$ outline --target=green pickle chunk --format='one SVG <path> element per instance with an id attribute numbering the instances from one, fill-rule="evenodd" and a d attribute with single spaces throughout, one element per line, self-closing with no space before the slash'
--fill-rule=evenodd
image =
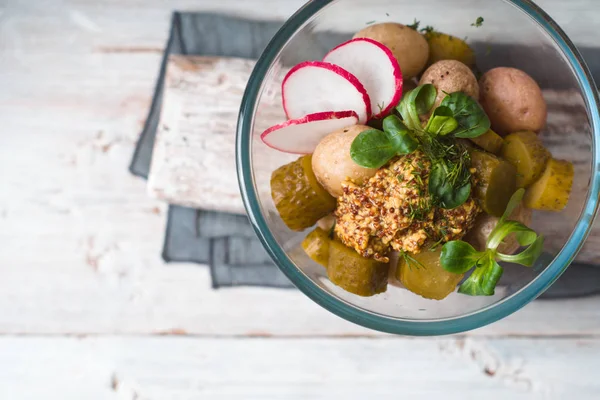
<path id="1" fill-rule="evenodd" d="M 329 249 L 331 240 L 326 231 L 318 227 L 309 233 L 302 242 L 302 247 L 307 255 L 313 260 L 327 268 L 329 257 Z"/>
<path id="2" fill-rule="evenodd" d="M 473 189 L 473 196 L 479 203 L 481 207 L 487 214 L 498 217 L 502 215 L 512 195 L 516 190 L 516 178 L 517 174 L 516 169 L 512 164 L 489 153 L 482 151 L 470 150 L 471 162 L 471 167 L 475 169 L 474 175 L 477 181 Z"/>
<path id="3" fill-rule="evenodd" d="M 318 183 L 311 166 L 312 155 L 306 155 L 293 162 L 280 167 L 271 174 L 271 194 L 276 208 L 285 224 L 292 230 L 301 231 L 312 226 L 321 218 L 333 211 L 336 205 L 335 199 Z"/>
<path id="4" fill-rule="evenodd" d="M 417 254 L 399 258 L 398 266 L 396 270 L 396 279 L 400 280 L 405 287 L 412 292 L 428 299 L 442 300 L 454 291 L 454 290 L 465 274 L 458 274 L 446 271 L 440 266 L 440 260 L 441 246 L 439 246 L 433 251 L 426 250 Z"/>
<path id="5" fill-rule="evenodd" d="M 473 138 L 469 138 L 469 140 L 486 151 L 494 154 L 498 154 L 502 149 L 505 140 L 491 129 L 482 135 Z"/>
<path id="6" fill-rule="evenodd" d="M 526 188 L 530 186 L 541 176 L 551 155 L 543 145 L 537 134 L 532 131 L 520 131 L 507 135 L 503 146 L 501 156 L 509 162 L 514 165 L 517 171 L 517 188 Z"/>
<path id="7" fill-rule="evenodd" d="M 331 282 L 351 293 L 361 296 L 372 296 L 379 293 L 385 292 L 387 288 L 389 264 L 362 257 L 354 250 L 337 241 L 331 241 L 329 248 L 328 276 Z"/>

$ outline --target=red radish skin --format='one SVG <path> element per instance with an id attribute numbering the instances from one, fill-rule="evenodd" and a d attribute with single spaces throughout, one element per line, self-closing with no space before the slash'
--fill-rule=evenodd
<path id="1" fill-rule="evenodd" d="M 319 61 L 306 61 L 297 65 L 290 70 L 282 82 L 282 98 L 284 111 L 289 119 L 297 119 L 309 114 L 324 112 L 328 110 L 352 110 L 356 112 L 359 118 L 359 123 L 365 123 L 371 114 L 371 102 L 365 88 L 355 76 L 346 70 L 336 65 Z"/>
<path id="2" fill-rule="evenodd" d="M 381 118 L 389 113 L 401 101 L 403 85 L 403 78 L 399 64 L 389 48 L 377 41 L 367 38 L 356 38 L 341 44 L 334 48 L 324 57 L 323 61 L 337 65 L 345 69 L 358 78 L 365 88 L 371 101 L 371 109 L 373 113 L 372 118 Z"/>
<path id="3" fill-rule="evenodd" d="M 283 152 L 297 154 L 308 154 L 312 153 L 322 138 L 335 131 L 358 123 L 358 116 L 355 111 L 329 111 L 311 114 L 298 119 L 289 120 L 281 124 L 276 125 L 264 131 L 261 135 L 261 140 L 268 146 L 272 148 Z"/>

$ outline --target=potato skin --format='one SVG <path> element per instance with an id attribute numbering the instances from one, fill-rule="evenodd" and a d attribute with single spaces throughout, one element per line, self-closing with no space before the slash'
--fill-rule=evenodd
<path id="1" fill-rule="evenodd" d="M 481 251 L 485 249 L 487 238 L 498 222 L 499 218 L 483 213 L 478 216 L 472 229 L 465 236 L 463 240 L 471 244 L 476 250 Z M 532 213 L 531 209 L 525 207 L 521 204 L 516 208 L 508 219 L 520 222 L 527 226 L 531 223 Z M 520 247 L 513 233 L 511 234 L 498 246 L 498 251 L 504 254 L 512 254 Z"/>
<path id="2" fill-rule="evenodd" d="M 317 226 L 323 230 L 327 232 L 330 232 L 334 226 L 336 222 L 336 218 L 334 214 L 332 213 L 322 218 L 318 221 L 317 222 Z"/>
<path id="3" fill-rule="evenodd" d="M 454 60 L 443 60 L 435 63 L 428 68 L 423 74 L 418 85 L 428 84 L 432 84 L 438 89 L 436 100 L 434 107 L 439 106 L 446 94 L 444 93 L 463 92 L 477 100 L 480 98 L 479 85 L 475 76 L 468 66 L 458 61 Z"/>
<path id="4" fill-rule="evenodd" d="M 503 136 L 516 131 L 529 130 L 538 132 L 545 126 L 547 115 L 547 106 L 539 86 L 529 75 L 519 69 L 504 67 L 499 67 L 490 70 L 482 76 L 479 83 L 481 96 L 480 101 L 490 120 L 493 128 L 496 132 Z"/>
<path id="5" fill-rule="evenodd" d="M 429 55 L 429 46 L 425 38 L 418 32 L 404 25 L 397 23 L 381 23 L 368 26 L 355 34 L 353 38 L 369 38 L 381 43 L 390 49 L 399 63 L 402 73 L 404 79 L 409 79 L 418 75 L 424 68 L 427 62 Z"/>
<path id="6" fill-rule="evenodd" d="M 330 134 L 323 138 L 316 148 L 312 156 L 312 168 L 315 175 L 320 184 L 333 196 L 337 198 L 342 194 L 342 182 L 349 178 L 359 185 L 371 177 L 376 173 L 377 169 L 364 168 L 358 165 L 351 159 L 350 152 L 350 148 L 353 141 L 359 133 L 373 128 L 363 125 L 355 125 L 341 129 Z"/>

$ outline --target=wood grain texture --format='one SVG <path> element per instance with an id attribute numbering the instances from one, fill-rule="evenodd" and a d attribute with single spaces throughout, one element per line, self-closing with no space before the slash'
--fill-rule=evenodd
<path id="1" fill-rule="evenodd" d="M 149 105 L 172 8 L 234 12 L 256 18 L 285 18 L 301 1 L 242 1 L 235 4 L 205 0 L 173 1 L 73 1 L 11 2 L 0 7 L 0 118 L 4 132 L 0 137 L 0 242 L 0 334 L 87 334 L 184 332 L 200 335 L 320 335 L 324 336 L 377 335 L 327 313 L 298 292 L 252 288 L 211 291 L 208 271 L 191 264 L 165 265 L 160 259 L 164 222 L 164 204 L 147 197 L 144 182 L 129 175 L 126 169 Z M 600 334 L 600 316 L 596 298 L 553 302 L 536 302 L 503 321 L 470 334 L 571 336 Z M 570 2 L 561 18 L 584 9 L 584 2 Z"/>
<path id="2" fill-rule="evenodd" d="M 598 381 L 592 372 L 599 367 L 600 341 L 587 339 L 526 341 L 514 339 L 404 339 L 400 338 L 327 340 L 321 339 L 246 339 L 130 338 L 109 337 L 105 338 L 0 338 L 0 363 L 12 366 L 0 372 L 0 398 L 14 400 L 38 399 L 85 400 L 121 399 L 125 400 L 238 399 L 258 400 L 277 399 L 325 399 L 404 398 L 415 400 L 441 397 L 450 400 L 483 398 L 493 400 L 518 399 L 563 399 L 573 396 L 579 400 L 595 399 L 600 388 Z"/>
<path id="3" fill-rule="evenodd" d="M 343 391 L 348 398 L 373 394 L 374 390 L 417 399 L 437 396 L 466 399 L 471 389 L 489 399 L 522 398 L 597 398 L 597 379 L 600 326 L 598 298 L 552 302 L 535 302 L 501 322 L 469 334 L 496 338 L 450 339 L 353 339 L 346 336 L 377 334 L 334 317 L 295 291 L 242 288 L 212 292 L 208 271 L 191 264 L 167 266 L 159 259 L 165 218 L 163 204 L 146 196 L 144 182 L 130 176 L 126 170 L 150 101 L 172 9 L 219 11 L 255 18 L 286 19 L 303 0 L 176 0 L 167 2 L 160 0 L 46 0 L 0 2 L 0 182 L 0 363 L 0 398 L 15 400 L 53 399 L 68 400 L 155 400 L 258 398 L 332 398 Z M 593 43 L 599 12 L 586 1 L 538 0 L 576 40 Z M 157 338 L 125 336 L 136 333 L 169 335 Z M 79 338 L 85 334 L 118 334 L 104 338 Z M 288 339 L 275 339 L 268 336 L 296 336 Z"/>
<path id="4" fill-rule="evenodd" d="M 190 57 L 173 55 L 169 59 L 164 87 L 164 98 L 148 181 L 149 195 L 173 204 L 210 210 L 246 214 L 239 190 L 235 160 L 235 141 L 237 118 L 243 94 L 249 77 L 255 64 L 253 60 L 234 58 L 202 57 Z M 261 118 L 257 120 L 255 129 L 260 132 L 286 119 L 281 102 L 281 83 L 286 71 L 280 71 L 265 90 L 260 106 Z M 289 160 L 290 156 L 282 156 L 256 159 L 256 173 L 269 174 L 282 164 L 282 159 Z M 257 137 L 257 145 L 262 145 Z"/>

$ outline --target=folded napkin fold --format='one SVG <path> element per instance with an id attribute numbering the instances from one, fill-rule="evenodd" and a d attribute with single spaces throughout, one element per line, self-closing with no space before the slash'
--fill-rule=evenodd
<path id="1" fill-rule="evenodd" d="M 293 286 L 274 264 L 256 237 L 250 224 L 245 216 L 170 205 L 162 255 L 166 262 L 192 262 L 209 265 L 214 288 L 231 286 L 246 285 L 288 288 Z M 148 177 L 156 133 L 160 117 L 167 60 L 170 54 L 219 56 L 257 59 L 271 38 L 281 26 L 280 22 L 251 21 L 228 16 L 200 13 L 186 13 L 174 12 L 170 34 L 161 66 L 150 111 L 136 148 L 130 167 L 131 173 L 144 178 Z M 581 264 L 573 266 L 543 296 L 548 298 L 583 296 L 600 292 L 600 268 Z M 325 34 L 313 39 L 319 51 L 332 47 L 343 40 L 344 35 Z M 293 64 L 301 60 L 315 58 L 305 52 L 312 46 L 306 46 L 293 53 L 295 60 L 283 60 L 284 64 Z M 511 269 L 507 268 L 503 282 L 510 284 Z"/>

